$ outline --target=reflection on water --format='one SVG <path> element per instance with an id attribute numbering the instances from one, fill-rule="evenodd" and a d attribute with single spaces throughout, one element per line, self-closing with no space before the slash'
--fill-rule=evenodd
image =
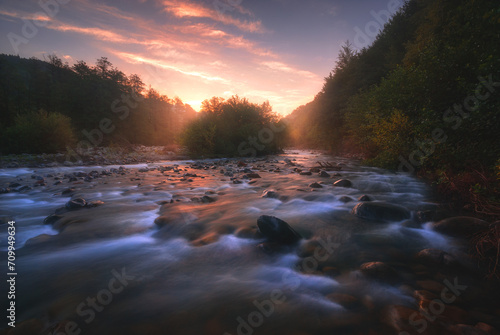
<path id="1" fill-rule="evenodd" d="M 221 161 L 204 161 L 205 168 L 193 168 L 193 161 L 127 166 L 123 174 L 117 173 L 87 182 L 80 181 L 56 185 L 50 180 L 46 186 L 19 193 L 0 195 L 1 214 L 15 219 L 18 229 L 18 320 L 39 319 L 48 327 L 72 320 L 87 334 L 247 334 L 326 334 L 339 329 L 340 333 L 357 333 L 381 327 L 375 311 L 389 304 L 412 305 L 415 299 L 399 286 L 370 279 L 360 273 L 359 265 L 368 261 L 393 261 L 395 268 L 410 272 L 411 268 L 403 262 L 417 251 L 430 247 L 451 251 L 453 245 L 443 236 L 426 229 L 404 227 L 398 222 L 387 224 L 367 222 L 349 213 L 360 196 L 366 194 L 376 200 L 402 205 L 413 211 L 429 205 L 426 186 L 409 176 L 360 166 L 350 160 L 336 159 L 343 167 L 342 176 L 334 179 L 299 175 L 294 168 L 314 166 L 316 161 L 333 160 L 307 151 L 278 156 L 274 161 L 257 160 L 239 168 L 235 161 L 225 164 Z M 257 218 L 263 214 L 276 216 L 286 221 L 306 238 L 295 248 L 280 253 L 267 253 L 258 245 L 264 240 L 236 234 L 242 227 L 255 231 Z M 36 172 L 25 169 L 0 170 L 0 178 L 5 181 L 17 178 L 25 184 L 32 174 L 58 176 L 79 171 L 88 172 L 119 167 L 47 168 Z M 43 224 L 43 219 L 64 205 L 71 198 L 81 197 L 89 201 L 102 200 L 104 205 L 66 213 L 52 226 Z M 317 254 L 307 252 L 309 246 L 319 240 L 336 242 L 318 247 L 325 249 Z M 352 180 L 353 188 L 333 187 L 333 181 L 340 178 Z M 243 179 L 243 168 L 252 169 L 263 178 Z M 124 290 L 106 295 L 117 282 L 119 273 Z M 276 198 L 261 197 L 266 188 L 277 192 Z M 178 163 L 178 172 L 157 168 Z M 234 183 L 226 171 L 231 171 L 242 183 Z M 308 185 L 314 182 L 322 183 L 323 187 L 312 190 Z M 71 194 L 61 195 L 62 190 L 73 187 Z M 88 299 L 94 299 L 97 305 L 93 308 Z M 294 164 L 286 164 L 285 158 L 291 159 Z M 147 167 L 149 172 L 137 172 Z M 1 248 L 6 249 L 5 238 Z"/>

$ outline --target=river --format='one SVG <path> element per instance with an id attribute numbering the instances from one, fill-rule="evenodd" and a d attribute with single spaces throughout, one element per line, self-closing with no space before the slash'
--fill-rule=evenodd
<path id="1" fill-rule="evenodd" d="M 0 187 L 12 186 L 18 190 L 0 195 L 0 214 L 4 222 L 14 220 L 16 228 L 16 331 L 7 334 L 284 334 L 413 334 L 456 333 L 449 331 L 461 323 L 482 331 L 477 324 L 495 325 L 500 317 L 499 310 L 490 308 L 488 296 L 461 241 L 431 230 L 432 223 L 416 220 L 418 212 L 437 208 L 426 185 L 412 176 L 364 166 L 355 161 L 309 151 L 288 151 L 282 155 L 244 161 L 232 160 L 173 161 L 123 166 L 46 168 L 34 170 L 26 168 L 0 170 Z M 402 206 L 411 213 L 411 219 L 377 222 L 356 216 L 351 212 L 363 194 L 373 201 Z M 270 243 L 257 230 L 257 219 L 262 215 L 271 215 L 284 220 L 303 237 L 297 245 L 281 246 Z M 439 250 L 442 264 L 427 263 L 428 258 L 415 256 L 424 249 Z M 316 166 L 319 162 L 330 162 L 335 168 L 326 168 L 322 178 L 316 171 L 310 175 L 297 173 Z M 1 228 L 2 256 L 7 249 L 7 229 Z M 77 202 L 71 210 L 64 209 L 70 199 L 85 199 L 87 206 Z M 332 185 L 338 178 L 352 181 L 350 188 Z M 7 268 L 5 255 L 1 262 L 3 270 Z M 9 288 L 2 286 L 2 296 Z"/>

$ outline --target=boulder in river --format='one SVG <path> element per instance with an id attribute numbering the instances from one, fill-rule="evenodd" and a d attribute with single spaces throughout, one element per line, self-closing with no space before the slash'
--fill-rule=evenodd
<path id="1" fill-rule="evenodd" d="M 339 187 L 343 187 L 347 188 L 352 187 L 352 182 L 349 180 L 345 179 L 341 179 L 334 182 L 333 186 Z"/>
<path id="2" fill-rule="evenodd" d="M 420 251 L 415 256 L 416 260 L 422 263 L 433 266 L 447 266 L 459 264 L 455 257 L 448 253 L 441 250 L 432 248 L 428 248 Z"/>
<path id="3" fill-rule="evenodd" d="M 321 177 L 325 178 L 329 178 L 330 176 L 331 175 L 327 172 L 323 170 L 321 170 L 318 175 Z"/>
<path id="4" fill-rule="evenodd" d="M 275 242 L 281 244 L 293 244 L 298 242 L 302 238 L 289 224 L 282 220 L 278 218 L 273 216 L 263 215 L 258 218 L 257 223 L 260 233 L 270 242 Z"/>
<path id="5" fill-rule="evenodd" d="M 470 217 L 452 217 L 433 223 L 432 226 L 433 230 L 437 231 L 437 232 L 456 237 L 469 237 L 485 231 L 489 229 L 489 224 L 485 221 L 476 218 Z"/>
<path id="6" fill-rule="evenodd" d="M 263 198 L 273 198 L 277 199 L 279 196 L 279 194 L 274 190 L 268 189 L 270 190 L 264 190 L 264 191 L 262 195 Z"/>
<path id="7" fill-rule="evenodd" d="M 67 202 L 65 206 L 67 210 L 75 210 L 80 209 L 85 207 L 87 203 L 84 198 L 75 198 L 77 199 L 73 199 Z"/>
<path id="8" fill-rule="evenodd" d="M 358 204 L 353 208 L 352 213 L 355 215 L 364 219 L 375 221 L 382 221 L 386 222 L 391 221 L 401 221 L 405 220 L 410 219 L 411 215 L 410 211 L 405 208 L 401 206 L 384 202 L 363 202 Z"/>
<path id="9" fill-rule="evenodd" d="M 245 175 L 244 178 L 249 179 L 261 178 L 261 176 L 259 174 L 255 173 L 249 173 Z"/>
<path id="10" fill-rule="evenodd" d="M 363 195 L 359 197 L 358 200 L 359 201 L 361 202 L 372 201 L 371 197 L 367 195 Z"/>
<path id="11" fill-rule="evenodd" d="M 360 269 L 363 274 L 368 277 L 373 279 L 382 281 L 387 282 L 394 282 L 398 279 L 398 275 L 396 270 L 390 266 L 383 262 L 369 262 L 361 265 Z"/>
<path id="12" fill-rule="evenodd" d="M 201 198 L 201 202 L 204 203 L 210 203 L 215 202 L 215 199 L 212 197 L 205 195 Z"/>
<path id="13" fill-rule="evenodd" d="M 50 215 L 44 219 L 43 223 L 46 224 L 52 224 L 59 220 L 59 219 L 63 218 L 63 216 L 55 214 L 52 214 Z"/>
<path id="14" fill-rule="evenodd" d="M 316 182 L 312 183 L 308 186 L 311 188 L 320 188 L 324 187 L 320 184 Z"/>

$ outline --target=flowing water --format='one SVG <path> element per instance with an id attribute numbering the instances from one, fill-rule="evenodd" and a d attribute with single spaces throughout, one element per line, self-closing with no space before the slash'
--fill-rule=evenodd
<path id="1" fill-rule="evenodd" d="M 181 161 L 118 167 L 73 167 L 42 169 L 0 169 L 0 186 L 15 182 L 32 186 L 41 175 L 46 185 L 0 195 L 1 216 L 16 221 L 16 314 L 18 324 L 26 320 L 43 325 L 41 334 L 366 334 L 372 330 L 382 334 L 387 330 L 381 311 L 390 305 L 415 306 L 416 301 L 411 288 L 420 278 L 411 257 L 424 248 L 436 248 L 454 254 L 461 253 L 460 244 L 423 226 L 408 225 L 403 222 L 376 223 L 359 218 L 350 213 L 361 195 L 368 195 L 373 199 L 403 206 L 413 212 L 434 207 L 425 184 L 410 176 L 362 166 L 355 161 L 329 157 L 319 153 L 300 151 L 262 159 L 248 160 L 246 167 L 233 160 Z M 287 222 L 304 237 L 298 245 L 276 250 L 267 248 L 257 230 L 257 217 L 270 214 Z M 398 281 L 378 280 L 364 275 L 360 270 L 360 264 L 373 261 L 385 262 L 397 271 Z M 317 160 L 342 164 L 341 177 L 323 178 L 317 174 L 301 175 L 295 171 L 317 165 Z M 60 210 L 68 201 L 76 198 L 105 202 L 99 206 L 71 211 Z M 86 174 L 97 170 L 99 177 L 88 180 L 64 178 L 76 172 Z M 63 216 L 51 225 L 43 223 L 44 218 L 56 212 Z M 332 182 L 341 178 L 351 180 L 352 187 L 335 187 Z M 7 250 L 7 229 L 1 229 L 1 249 Z M 263 178 L 245 179 L 241 177 L 250 170 Z M 275 190 L 276 197 L 262 197 L 265 190 Z M 309 188 L 312 182 L 322 182 L 322 188 Z"/>

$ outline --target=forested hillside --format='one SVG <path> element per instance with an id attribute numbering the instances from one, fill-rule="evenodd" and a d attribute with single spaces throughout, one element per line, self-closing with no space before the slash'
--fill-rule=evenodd
<path id="1" fill-rule="evenodd" d="M 496 193 L 494 186 L 500 175 L 500 145 L 499 141 L 500 105 L 500 7 L 499 1 L 477 0 L 450 1 L 446 0 L 409 0 L 385 26 L 372 45 L 357 51 L 348 43 L 343 47 L 336 66 L 313 101 L 295 110 L 288 118 L 293 145 L 329 149 L 338 154 L 358 154 L 366 158 L 370 164 L 426 175 L 446 191 L 460 191 L 489 199 Z M 487 213 L 497 210 L 492 204 L 475 202 L 476 210 Z"/>
<path id="2" fill-rule="evenodd" d="M 111 64 L 106 57 L 99 58 L 94 66 L 79 61 L 71 67 L 52 54 L 47 62 L 35 58 L 23 59 L 16 56 L 0 55 L 0 129 L 1 135 L 0 153 L 47 153 L 63 151 L 69 147 L 75 150 L 93 146 L 141 144 L 146 145 L 165 145 L 174 143 L 184 127 L 197 113 L 178 98 L 170 99 L 151 88 L 147 89 L 139 76 L 135 75 L 128 76 Z"/>

